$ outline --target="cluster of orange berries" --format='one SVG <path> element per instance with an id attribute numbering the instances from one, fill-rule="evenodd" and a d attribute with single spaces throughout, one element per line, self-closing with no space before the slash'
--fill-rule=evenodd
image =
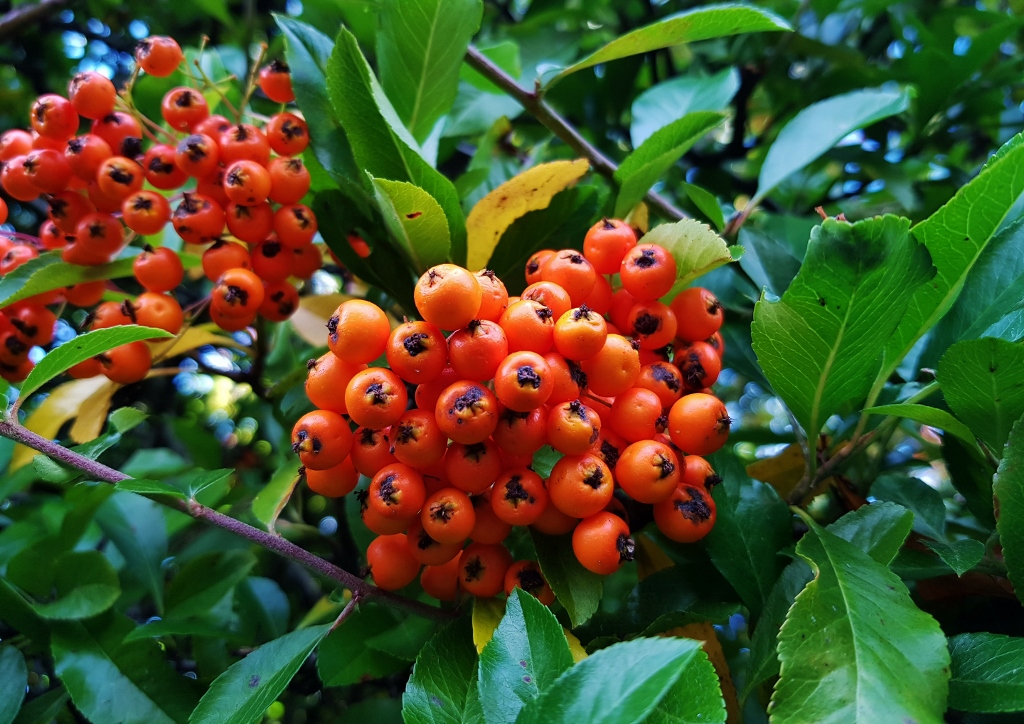
<path id="1" fill-rule="evenodd" d="M 169 221 L 185 243 L 208 246 L 201 259 L 204 272 L 214 284 L 209 315 L 223 330 L 236 331 L 251 325 L 258 315 L 282 322 L 296 310 L 299 294 L 288 277 L 307 278 L 323 265 L 321 253 L 312 242 L 318 225 L 313 211 L 300 202 L 310 188 L 310 175 L 298 155 L 309 145 L 308 127 L 301 117 L 282 110 L 260 127 L 212 114 L 200 90 L 177 86 L 163 96 L 161 127 L 121 102 L 111 80 L 96 72 L 82 72 L 72 78 L 67 98 L 53 93 L 40 96 L 31 107 L 31 131 L 12 130 L 0 135 L 0 184 L 10 197 L 26 203 L 45 196 L 50 210 L 36 240 L 0 239 L 0 276 L 47 250 L 60 250 L 65 262 L 88 266 L 111 262 L 134 237 L 160 233 Z M 173 250 L 148 248 L 135 259 L 135 276 L 146 291 L 133 302 L 102 304 L 93 315 L 92 329 L 134 322 L 178 333 L 184 320 L 181 305 L 170 292 L 183 280 L 182 264 Z M 30 346 L 48 343 L 53 331 L 45 305 L 62 299 L 77 306 L 93 306 L 101 300 L 106 284 L 100 281 L 77 286 L 57 295 L 3 311 L 15 328 L 0 322 L 0 375 L 13 382 L 24 378 L 33 365 L 26 356 Z M 151 362 L 147 345 L 138 342 L 81 365 L 71 373 L 78 378 L 103 373 L 119 383 L 135 382 L 147 373 Z M 155 35 L 142 41 L 135 54 L 139 69 L 158 78 L 172 75 L 185 58 L 176 40 Z M 288 67 L 276 60 L 260 70 L 257 83 L 270 100 L 283 104 L 294 100 Z M 89 131 L 78 136 L 80 118 L 91 120 Z M 7 205 L 0 199 L 0 224 L 7 220 Z M 169 199 L 168 193 L 187 186 L 189 190 Z M 37 338 L 24 332 L 34 327 L 41 331 Z M 225 240 L 225 228 L 239 242 Z M 154 141 L 144 148 L 144 136 Z M 33 317 L 28 323 L 17 315 Z"/>
<path id="2" fill-rule="evenodd" d="M 705 458 L 727 440 L 730 422 L 725 405 L 708 390 L 720 373 L 722 307 L 707 289 L 687 288 L 667 305 L 657 300 L 670 293 L 677 277 L 674 257 L 659 245 L 638 243 L 635 231 L 621 221 L 603 220 L 588 231 L 583 250 L 538 251 L 525 267 L 529 285 L 520 297 L 509 297 L 502 281 L 491 271 L 470 272 L 451 263 L 434 266 L 419 279 L 413 296 L 422 321 L 405 321 L 392 329 L 386 314 L 371 302 L 351 299 L 338 308 L 328 324 L 329 353 L 310 362 L 305 391 L 316 409 L 295 424 L 291 438 L 311 490 L 333 498 L 353 491 L 361 474 L 372 480 L 360 495 L 362 520 L 377 535 L 366 554 L 376 584 L 389 590 L 406 586 L 420 573 L 423 590 L 441 600 L 453 600 L 459 589 L 482 598 L 519 586 L 548 604 L 554 598 L 535 561 L 515 562 L 503 542 L 514 526 L 529 526 L 551 536 L 572 532 L 573 551 L 585 569 L 609 575 L 635 555 L 627 513 L 615 489 L 637 502 L 651 505 L 656 526 L 671 540 L 693 543 L 711 531 L 717 513 L 709 490 L 719 480 Z M 545 480 L 532 468 L 533 455 L 546 444 L 562 455 Z M 622 288 L 615 292 L 603 274 L 618 273 Z M 387 366 L 366 366 L 384 356 Z"/>

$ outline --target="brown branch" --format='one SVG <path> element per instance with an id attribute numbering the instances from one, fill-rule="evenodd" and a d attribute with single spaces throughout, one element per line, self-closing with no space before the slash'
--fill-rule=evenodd
<path id="1" fill-rule="evenodd" d="M 544 101 L 538 89 L 530 91 L 522 87 L 509 75 L 474 47 L 470 46 L 467 51 L 466 60 L 468 64 L 520 103 L 527 111 L 565 143 L 576 152 L 587 158 L 595 171 L 612 180 L 618 167 L 616 163 L 610 159 L 581 135 L 569 122 Z M 659 194 L 649 191 L 645 199 L 665 217 L 674 220 L 686 218 L 685 213 Z"/>
<path id="2" fill-rule="evenodd" d="M 375 586 L 279 536 L 263 531 L 192 500 L 184 500 L 159 496 L 145 496 L 182 512 L 197 520 L 201 520 L 230 532 L 306 567 L 315 573 L 332 580 L 351 590 L 354 600 L 373 600 L 403 609 L 417 615 L 434 618 L 452 618 L 454 613 L 403 597 Z M 86 473 L 90 478 L 114 484 L 131 478 L 121 472 L 83 456 L 10 421 L 0 421 L 0 435 L 32 448 L 57 461 Z"/>
<path id="3" fill-rule="evenodd" d="M 40 2 L 30 5 L 21 5 L 12 9 L 0 17 L 0 41 L 6 40 L 15 35 L 27 26 L 39 21 L 71 4 L 75 0 L 41 0 Z"/>
<path id="4" fill-rule="evenodd" d="M 875 430 L 861 436 L 854 441 L 849 443 L 821 465 L 812 476 L 809 471 L 793 489 L 787 499 L 790 505 L 800 505 L 804 497 L 820 483 L 837 472 L 840 467 L 853 455 L 864 449 L 875 438 Z"/>

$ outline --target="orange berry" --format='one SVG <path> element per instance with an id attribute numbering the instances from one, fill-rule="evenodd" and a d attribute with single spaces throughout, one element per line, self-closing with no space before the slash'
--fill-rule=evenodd
<path id="1" fill-rule="evenodd" d="M 598 274 L 614 274 L 619 272 L 620 266 L 625 254 L 637 244 L 637 238 L 631 227 L 621 220 L 605 218 L 595 224 L 588 231 L 584 239 L 583 248 L 584 255 L 591 263 Z"/>
<path id="2" fill-rule="evenodd" d="M 430 536 L 417 515 L 410 521 L 406 534 L 407 544 L 414 558 L 420 563 L 429 566 L 443 565 L 457 558 L 461 552 L 462 541 L 450 543 L 441 543 Z"/>
<path id="3" fill-rule="evenodd" d="M 663 418 L 663 409 L 660 398 L 652 391 L 639 387 L 633 387 L 617 396 L 605 418 L 612 430 L 625 439 L 632 442 L 651 438 L 665 428 L 666 422 Z"/>
<path id="4" fill-rule="evenodd" d="M 448 362 L 448 348 L 446 340 L 440 330 L 426 322 L 415 321 L 402 323 L 392 331 L 386 343 L 385 353 L 389 365 L 394 372 L 407 382 L 414 384 L 423 384 L 439 377 Z"/>
<path id="5" fill-rule="evenodd" d="M 423 504 L 420 519 L 424 529 L 433 538 L 442 543 L 457 544 L 468 538 L 475 525 L 476 515 L 472 502 L 464 492 L 454 487 L 445 487 L 432 494 Z"/>
<path id="6" fill-rule="evenodd" d="M 548 505 L 549 497 L 542 478 L 530 469 L 524 467 L 505 471 L 498 478 L 490 494 L 490 502 L 495 515 L 501 520 L 512 525 L 526 526 L 536 521 Z"/>
<path id="7" fill-rule="evenodd" d="M 505 574 L 513 562 L 512 556 L 503 545 L 487 545 L 474 542 L 464 550 L 460 559 L 460 587 L 475 596 L 483 598 L 496 596 L 503 591 Z"/>
<path id="8" fill-rule="evenodd" d="M 634 303 L 627 318 L 627 329 L 632 337 L 639 341 L 641 349 L 654 350 L 663 347 L 671 342 L 676 335 L 677 321 L 675 316 L 670 307 L 657 301 L 649 301 Z"/>
<path id="9" fill-rule="evenodd" d="M 492 393 L 479 382 L 460 381 L 448 387 L 440 394 L 435 405 L 435 417 L 439 427 L 446 436 L 455 442 L 468 445 L 486 440 L 495 431 L 498 421 L 498 401 Z"/>
<path id="10" fill-rule="evenodd" d="M 638 353 L 632 346 L 629 340 L 619 334 L 609 334 L 601 350 L 594 356 L 581 361 L 580 365 L 586 376 L 591 391 L 600 396 L 613 397 L 620 394 L 633 386 L 639 374 L 641 366 Z"/>
<path id="11" fill-rule="evenodd" d="M 597 273 L 591 263 L 578 251 L 567 249 L 558 252 L 547 260 L 541 268 L 541 278 L 545 281 L 554 282 L 563 288 L 568 294 L 574 307 L 582 304 L 593 289 L 596 282 Z"/>
<path id="12" fill-rule="evenodd" d="M 368 547 L 366 555 L 368 567 L 376 585 L 385 590 L 398 590 L 410 584 L 420 572 L 420 564 L 414 557 L 407 544 L 406 536 L 401 534 L 382 535 L 373 540 Z"/>
<path id="13" fill-rule="evenodd" d="M 152 359 L 149 347 L 143 341 L 135 341 L 107 351 L 100 358 L 103 368 L 103 374 L 115 383 L 126 385 L 141 381 L 148 373 L 151 367 Z"/>
<path id="14" fill-rule="evenodd" d="M 539 407 L 527 412 L 518 412 L 509 408 L 503 408 L 500 413 L 497 426 L 493 433 L 492 438 L 497 445 L 503 452 L 518 455 L 531 455 L 546 444 L 546 417 L 543 408 Z"/>
<path id="15" fill-rule="evenodd" d="M 368 489 L 367 505 L 385 518 L 407 520 L 418 514 L 424 504 L 426 493 L 422 475 L 416 470 L 401 463 L 394 463 L 383 468 L 374 476 Z"/>
<path id="16" fill-rule="evenodd" d="M 537 598 L 543 605 L 550 606 L 555 600 L 555 596 L 546 580 L 542 574 L 538 563 L 524 560 L 515 563 L 506 570 L 504 581 L 504 587 L 506 595 L 511 595 L 512 591 L 517 587 Z"/>
<path id="17" fill-rule="evenodd" d="M 454 601 L 458 592 L 460 555 L 456 555 L 452 560 L 444 564 L 434 566 L 428 565 L 424 567 L 420 579 L 420 583 L 425 593 L 441 601 Z"/>
<path id="18" fill-rule="evenodd" d="M 663 408 L 669 408 L 682 395 L 683 389 L 682 375 L 678 369 L 670 363 L 659 361 L 642 367 L 635 383 L 635 387 L 647 389 L 653 392 L 658 396 Z"/>
<path id="19" fill-rule="evenodd" d="M 680 485 L 673 492 L 669 498 L 654 505 L 653 514 L 656 525 L 663 534 L 672 540 L 683 543 L 693 543 L 707 535 L 713 527 L 716 519 L 716 507 L 711 495 L 702 488 Z"/>
<path id="20" fill-rule="evenodd" d="M 705 340 L 718 332 L 724 320 L 724 311 L 722 305 L 712 292 L 699 287 L 691 287 L 680 292 L 672 301 L 671 305 L 679 323 L 677 333 L 679 337 L 689 342 Z"/>
<path id="21" fill-rule="evenodd" d="M 474 274 L 481 288 L 482 296 L 481 306 L 475 317 L 479 320 L 497 321 L 508 305 L 508 294 L 504 284 L 493 271 L 485 269 Z"/>
<path id="22" fill-rule="evenodd" d="M 184 56 L 179 45 L 174 39 L 164 36 L 150 36 L 140 41 L 135 50 L 136 61 L 145 72 L 156 77 L 165 77 L 171 75 L 177 68 L 183 60 Z"/>
<path id="23" fill-rule="evenodd" d="M 681 373 L 684 382 L 688 390 L 694 391 L 710 387 L 716 382 L 721 371 L 721 361 L 718 354 L 711 345 L 706 342 L 694 342 L 676 351 L 674 360 Z"/>
<path id="24" fill-rule="evenodd" d="M 678 458 L 668 446 L 652 440 L 643 440 L 629 445 L 619 458 L 615 468 L 616 481 L 631 498 L 642 503 L 657 503 L 670 497 L 677 486 L 680 478 Z"/>
<path id="25" fill-rule="evenodd" d="M 566 515 L 578 518 L 584 518 L 595 514 L 603 509 L 611 499 L 614 491 L 614 483 L 611 471 L 602 459 L 592 454 L 587 454 L 563 457 L 553 467 L 548 482 L 548 490 L 551 503 Z"/>
<path id="26" fill-rule="evenodd" d="M 598 439 L 601 428 L 601 419 L 595 411 L 583 404 L 578 399 L 551 407 L 547 419 L 547 441 L 554 449 L 566 455 L 580 455 L 590 450 Z"/>
<path id="27" fill-rule="evenodd" d="M 451 264 L 441 264 L 431 268 L 420 277 L 414 289 L 414 301 L 422 318 L 441 329 L 456 330 L 466 326 L 471 321 L 476 318 L 482 303 L 482 290 L 476 277 L 464 268 Z"/>
<path id="28" fill-rule="evenodd" d="M 306 395 L 315 407 L 341 414 L 348 414 L 343 395 L 338 394 L 338 390 L 344 390 L 355 375 L 366 367 L 361 364 L 356 365 L 345 362 L 332 353 L 328 352 L 317 359 L 308 361 L 307 366 L 308 371 L 305 386 Z"/>
<path id="29" fill-rule="evenodd" d="M 467 493 L 478 494 L 488 489 L 497 478 L 502 468 L 502 462 L 498 446 L 490 439 L 468 445 L 453 442 L 448 448 L 444 457 L 444 473 L 453 486 Z"/>
<path id="30" fill-rule="evenodd" d="M 541 354 L 547 353 L 553 345 L 554 320 L 552 310 L 536 301 L 524 299 L 510 304 L 499 320 L 499 324 L 505 333 L 510 352 L 529 351 Z"/>
<path id="31" fill-rule="evenodd" d="M 359 475 L 350 458 L 346 458 L 343 462 L 326 470 L 305 470 L 305 477 L 307 484 L 312 491 L 323 496 L 333 498 L 342 497 L 355 489 L 359 479 Z"/>
<path id="32" fill-rule="evenodd" d="M 636 301 L 652 301 L 668 293 L 676 280 L 677 267 L 673 256 L 664 248 L 655 244 L 641 244 L 628 251 L 620 265 L 620 279 L 623 286 Z"/>
<path id="33" fill-rule="evenodd" d="M 304 415 L 296 422 L 292 432 L 292 451 L 297 453 L 303 465 L 309 470 L 325 470 L 339 465 L 349 454 L 352 443 L 352 435 L 348 422 L 336 413 L 324 410 L 317 410 Z"/>
<path id="34" fill-rule="evenodd" d="M 590 571 L 602 575 L 609 575 L 617 571 L 622 564 L 634 560 L 635 543 L 629 534 L 628 524 L 621 518 L 609 512 L 599 512 L 580 521 L 573 533 L 572 541 L 574 553 L 581 564 Z"/>
<path id="35" fill-rule="evenodd" d="M 527 285 L 531 285 L 542 280 L 541 277 L 541 270 L 544 263 L 555 254 L 555 250 L 546 249 L 533 253 L 525 265 L 525 276 Z"/>
<path id="36" fill-rule="evenodd" d="M 387 315 L 375 304 L 362 300 L 348 300 L 340 305 L 328 321 L 328 347 L 340 358 L 352 363 L 369 363 L 384 354 L 391 331 Z"/>
<path id="37" fill-rule="evenodd" d="M 693 393 L 680 398 L 670 409 L 668 419 L 668 431 L 673 442 L 686 454 L 707 455 L 719 450 L 727 442 L 730 426 L 732 421 L 723 402 L 712 395 L 701 393 Z"/>
<path id="38" fill-rule="evenodd" d="M 360 427 L 353 434 L 353 442 L 352 449 L 350 454 L 354 465 L 360 474 L 372 478 L 382 469 L 398 461 L 390 451 L 391 443 L 387 430 L 375 429 Z"/>
<path id="39" fill-rule="evenodd" d="M 603 317 L 584 306 L 569 310 L 560 316 L 554 327 L 554 346 L 561 355 L 572 360 L 582 360 L 598 354 L 603 347 L 607 336 L 607 325 Z"/>
<path id="40" fill-rule="evenodd" d="M 495 374 L 494 381 L 495 394 L 504 407 L 520 412 L 525 412 L 538 408 L 545 403 L 552 394 L 554 383 L 550 369 L 543 356 L 533 352 L 522 351 L 510 354 L 500 364 Z"/>
<path id="41" fill-rule="evenodd" d="M 556 283 L 549 281 L 540 281 L 527 286 L 520 297 L 521 300 L 529 300 L 537 302 L 551 310 L 552 318 L 556 320 L 573 307 L 571 298 L 566 290 Z"/>
<path id="42" fill-rule="evenodd" d="M 710 492 L 721 482 L 721 478 L 716 474 L 710 464 L 702 457 L 695 455 L 687 455 L 681 459 L 682 467 L 679 484 L 702 488 Z"/>
<path id="43" fill-rule="evenodd" d="M 472 320 L 466 328 L 454 332 L 447 340 L 449 361 L 459 378 L 477 381 L 485 381 L 494 377 L 500 364 L 508 355 L 508 343 L 504 332 L 497 323 L 486 320 Z"/>
<path id="44" fill-rule="evenodd" d="M 447 450 L 447 438 L 438 427 L 432 412 L 423 410 L 407 410 L 391 428 L 392 454 L 402 463 L 420 469 L 427 468 L 441 461 Z"/>
<path id="45" fill-rule="evenodd" d="M 387 369 L 374 367 L 357 372 L 346 387 L 344 394 L 346 407 L 351 418 L 357 425 L 374 429 L 380 429 L 391 425 L 398 421 L 407 408 L 408 398 L 405 385 L 395 373 Z"/>

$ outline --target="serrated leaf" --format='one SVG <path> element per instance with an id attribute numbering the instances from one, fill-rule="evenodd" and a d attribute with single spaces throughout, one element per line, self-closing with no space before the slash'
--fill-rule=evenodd
<path id="1" fill-rule="evenodd" d="M 327 67 L 327 86 L 334 112 L 349 140 L 354 156 L 360 167 L 376 178 L 410 182 L 430 194 L 444 210 L 451 238 L 451 258 L 456 263 L 463 263 L 466 252 L 466 229 L 458 194 L 450 181 L 427 163 L 415 140 L 409 135 L 377 81 L 361 52 L 354 36 L 342 27 Z"/>
<path id="2" fill-rule="evenodd" d="M 57 597 L 55 601 L 35 605 L 37 613 L 46 619 L 69 620 L 88 618 L 98 615 L 112 606 L 121 594 L 120 583 L 116 572 L 100 551 L 74 551 L 63 554 L 53 562 Z"/>
<path id="3" fill-rule="evenodd" d="M 392 101 L 399 116 L 419 142 L 425 141 L 438 121 L 451 107 L 457 93 L 460 68 L 470 40 L 480 26 L 483 6 L 481 0 L 385 0 L 380 7 L 380 25 L 377 35 L 377 55 L 382 87 Z"/>
<path id="4" fill-rule="evenodd" d="M 954 413 L 974 433 L 990 445 L 997 457 L 1001 455 L 1013 425 L 1024 413 L 1024 349 L 1021 345 L 994 338 L 984 338 L 960 342 L 952 346 L 940 360 L 936 377 L 942 387 L 944 398 Z"/>
<path id="5" fill-rule="evenodd" d="M 558 678 L 574 661 L 561 626 L 553 614 L 532 596 L 517 589 L 509 596 L 505 613 L 493 636 L 480 654 L 478 680 L 479 692 L 486 722 L 513 722 L 525 704 L 535 698 Z"/>
<path id="6" fill-rule="evenodd" d="M 689 639 L 673 638 L 640 638 L 603 648 L 567 670 L 536 698 L 527 703 L 516 720 L 517 724 L 580 724 L 609 724 L 613 722 L 639 722 L 654 710 L 669 691 L 698 658 L 701 643 Z"/>
<path id="7" fill-rule="evenodd" d="M 570 536 L 547 536 L 531 529 L 531 535 L 543 575 L 568 614 L 573 627 L 579 626 L 590 618 L 599 607 L 603 586 L 602 577 L 590 572 L 581 565 L 573 552 Z"/>
<path id="8" fill-rule="evenodd" d="M 247 576 L 256 563 L 255 555 L 246 550 L 206 553 L 190 560 L 173 579 L 167 589 L 166 597 L 167 617 L 184 618 L 204 614 Z"/>
<path id="9" fill-rule="evenodd" d="M 538 165 L 524 171 L 499 186 L 478 201 L 467 217 L 466 224 L 468 241 L 467 268 L 474 271 L 484 268 L 487 264 L 506 229 L 515 221 L 529 212 L 547 208 L 554 196 L 577 182 L 589 169 L 589 162 L 585 159 L 555 161 Z"/>
<path id="10" fill-rule="evenodd" d="M 253 514 L 270 532 L 274 532 L 276 520 L 287 504 L 299 479 L 298 472 L 301 463 L 295 458 L 287 462 L 274 473 L 270 480 L 257 494 L 252 503 Z"/>
<path id="11" fill-rule="evenodd" d="M 645 724 L 722 724 L 727 721 L 727 710 L 720 686 L 720 678 L 704 650 L 699 650 L 693 661 L 687 668 L 684 676 L 668 691 L 648 717 L 644 720 Z"/>
<path id="12" fill-rule="evenodd" d="M 326 687 L 343 686 L 383 677 L 406 668 L 407 662 L 392 655 L 386 650 L 382 651 L 368 646 L 367 640 L 387 633 L 397 626 L 397 622 L 388 610 L 372 604 L 365 604 L 325 638 L 318 651 L 317 662 L 318 674 Z"/>
<path id="13" fill-rule="evenodd" d="M 376 192 L 377 201 L 392 238 L 417 274 L 422 274 L 429 268 L 447 260 L 451 244 L 447 221 L 443 209 L 432 196 L 422 189 L 410 183 L 373 178 L 372 182 Z"/>
<path id="14" fill-rule="evenodd" d="M 916 287 L 929 279 L 932 273 L 926 250 L 915 242 L 908 233 L 909 221 L 886 215 L 851 224 L 829 218 L 813 230 L 802 269 L 779 301 L 769 301 L 765 296 L 756 304 L 752 329 L 753 348 L 766 377 L 809 436 L 816 436 L 827 419 L 847 406 L 857 404 L 866 397 L 881 365 L 881 353 L 903 314 Z"/>
<path id="15" fill-rule="evenodd" d="M 494 634 L 505 612 L 505 601 L 494 598 L 474 598 L 472 606 L 472 616 L 473 638 L 478 654 L 481 653 Z"/>
<path id="16" fill-rule="evenodd" d="M 1007 574 L 1019 599 L 1024 591 L 1024 421 L 1018 420 L 1013 428 L 993 482 L 993 494 L 996 512 L 996 525 L 1007 569 Z"/>
<path id="17" fill-rule="evenodd" d="M 916 343 L 950 308 L 958 296 L 969 273 L 1024 189 L 1024 134 L 1018 134 L 1000 148 L 975 178 L 958 190 L 954 197 L 928 218 L 912 227 L 912 235 L 930 251 L 937 273 L 932 283 L 917 289 L 903 319 L 887 345 L 884 371 L 886 379 Z"/>
<path id="18" fill-rule="evenodd" d="M 195 691 L 195 683 L 177 674 L 164 659 L 163 653 L 154 640 L 124 643 L 124 637 L 135 628 L 135 623 L 120 615 L 110 613 L 82 622 L 62 622 L 54 626 L 52 646 L 56 674 L 65 685 L 77 709 L 92 722 L 118 721 L 127 724 L 185 724 L 198 698 Z"/>
<path id="19" fill-rule="evenodd" d="M 941 560 L 954 570 L 957 576 L 961 576 L 975 567 L 983 558 L 985 551 L 985 545 L 980 541 L 972 539 L 963 539 L 949 543 L 934 541 L 923 541 L 924 545 L 937 554 Z"/>
<path id="20" fill-rule="evenodd" d="M 889 90 L 875 88 L 857 90 L 811 104 L 802 110 L 782 128 L 766 155 L 759 175 L 757 192 L 750 203 L 757 204 L 787 177 L 817 159 L 850 133 L 883 119 L 907 111 L 913 94 L 906 90 Z"/>
<path id="21" fill-rule="evenodd" d="M 190 724 L 247 724 L 261 719 L 263 714 L 287 686 L 305 660 L 329 631 L 330 625 L 322 625 L 295 631 L 265 644 L 231 666 L 213 681 L 189 719 Z"/>
<path id="22" fill-rule="evenodd" d="M 646 194 L 649 189 L 703 136 L 722 122 L 724 114 L 712 111 L 696 111 L 676 120 L 655 132 L 622 161 L 614 176 L 621 189 L 616 200 L 614 215 L 618 218 L 624 217 Z"/>
<path id="23" fill-rule="evenodd" d="M 677 280 L 666 298 L 671 299 L 699 277 L 723 265 L 739 258 L 739 254 L 733 255 L 732 249 L 726 245 L 725 241 L 708 226 L 694 219 L 684 219 L 678 222 L 658 225 L 643 237 L 643 244 L 655 244 L 665 247 L 673 256 L 677 266 Z"/>
<path id="24" fill-rule="evenodd" d="M 708 218 L 714 225 L 717 230 L 721 233 L 725 225 L 725 219 L 720 204 L 714 195 L 699 186 L 685 182 L 681 184 L 682 190 L 704 216 Z"/>
<path id="25" fill-rule="evenodd" d="M 21 652 L 11 644 L 0 647 L 0 724 L 11 724 L 17 715 L 25 696 L 28 680 L 28 671 L 25 660 Z"/>
<path id="26" fill-rule="evenodd" d="M 958 420 L 945 410 L 924 405 L 903 403 L 878 406 L 866 409 L 865 413 L 880 415 L 892 415 L 909 419 L 922 424 L 941 429 L 957 437 L 980 452 L 980 448 L 974 435 L 968 426 Z"/>
<path id="27" fill-rule="evenodd" d="M 1024 678 L 1020 675 L 1024 667 L 1024 639 L 988 633 L 968 633 L 949 638 L 951 673 L 949 693 L 949 705 L 951 709 L 970 712 L 991 713 L 1024 711 Z"/>
<path id="28" fill-rule="evenodd" d="M 815 569 L 815 578 L 797 597 L 779 634 L 778 651 L 781 667 L 770 709 L 773 724 L 827 720 L 868 722 L 912 720 L 921 724 L 942 723 L 948 686 L 949 656 L 942 631 L 934 619 L 916 607 L 903 583 L 884 566 L 852 544 L 808 521 L 811 530 L 798 544 L 796 553 Z"/>
<path id="29" fill-rule="evenodd" d="M 787 31 L 791 29 L 787 22 L 770 12 L 753 6 L 734 4 L 720 4 L 701 7 L 668 16 L 650 25 L 625 33 L 582 60 L 564 69 L 548 82 L 548 88 L 571 73 L 603 63 L 684 43 L 751 32 Z"/>
<path id="30" fill-rule="evenodd" d="M 717 512 L 716 524 L 705 539 L 708 554 L 715 566 L 736 590 L 754 618 L 758 617 L 775 581 L 785 565 L 785 559 L 777 554 L 792 542 L 792 515 L 788 507 L 771 485 L 748 479 L 733 455 L 717 456 L 713 463 L 723 482 L 715 488 L 713 495 Z"/>
<path id="31" fill-rule="evenodd" d="M 402 716 L 405 724 L 459 724 L 483 720 L 470 714 L 479 708 L 475 682 L 477 658 L 473 645 L 470 621 L 464 617 L 441 630 L 425 645 L 417 658 L 402 698 Z"/>
<path id="32" fill-rule="evenodd" d="M 32 370 L 21 386 L 21 398 L 26 398 L 49 381 L 79 363 L 117 347 L 131 342 L 157 338 L 165 338 L 173 336 L 162 329 L 134 325 L 126 325 L 91 331 L 81 335 L 49 352 Z"/>
<path id="33" fill-rule="evenodd" d="M 693 111 L 719 111 L 725 109 L 740 86 L 739 72 L 734 68 L 729 68 L 710 76 L 704 77 L 688 74 L 669 79 L 655 85 L 641 93 L 632 103 L 631 112 L 630 136 L 633 147 L 638 147 L 657 130 Z"/>

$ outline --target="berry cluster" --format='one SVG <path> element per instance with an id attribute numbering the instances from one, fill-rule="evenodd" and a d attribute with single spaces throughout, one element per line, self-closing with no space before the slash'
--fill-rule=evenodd
<path id="1" fill-rule="evenodd" d="M 704 457 L 724 445 L 731 423 L 723 403 L 708 390 L 720 372 L 722 307 L 709 291 L 695 287 L 681 292 L 667 305 L 658 300 L 671 292 L 677 276 L 674 257 L 659 245 L 638 243 L 635 231 L 622 221 L 602 220 L 587 233 L 583 250 L 540 251 L 526 264 L 528 286 L 520 297 L 509 297 L 502 281 L 490 270 L 473 273 L 449 263 L 433 267 L 418 280 L 413 297 L 422 321 L 405 321 L 392 329 L 386 314 L 370 301 L 343 302 L 328 323 L 328 353 L 309 364 L 306 392 L 317 409 L 295 424 L 291 438 L 312 491 L 336 498 L 354 490 L 361 474 L 372 480 L 360 494 L 362 520 L 377 536 L 366 555 L 376 584 L 389 590 L 406 586 L 421 572 L 422 589 L 438 599 L 453 600 L 459 589 L 486 598 L 518 585 L 548 604 L 554 597 L 535 562 L 516 562 L 502 542 L 515 526 L 530 526 L 547 535 L 571 534 L 578 562 L 594 573 L 609 575 L 635 555 L 624 499 L 652 506 L 655 525 L 671 540 L 690 543 L 706 536 L 716 520 L 710 489 L 719 480 Z M 561 455 L 545 480 L 532 467 L 534 453 L 547 444 Z M 618 274 L 622 287 L 615 292 L 604 275 Z M 384 355 L 387 366 L 366 366 Z"/>
<path id="2" fill-rule="evenodd" d="M 229 332 L 250 326 L 258 316 L 282 322 L 296 310 L 299 294 L 288 278 L 308 279 L 323 264 L 322 255 L 312 242 L 318 226 L 312 210 L 300 203 L 310 188 L 310 174 L 298 156 L 309 143 L 307 123 L 293 112 L 281 111 L 259 126 L 211 114 L 206 98 L 198 88 L 178 87 L 167 92 L 161 104 L 162 126 L 140 114 L 131 101 L 131 84 L 119 95 L 111 81 L 96 72 L 82 72 L 71 79 L 67 98 L 54 94 L 40 95 L 31 108 L 31 131 L 12 130 L 0 135 L 0 184 L 9 196 L 25 204 L 44 197 L 50 209 L 37 238 L 16 235 L 0 239 L 0 275 L 4 275 L 46 250 L 60 250 L 64 262 L 93 267 L 111 261 L 137 237 L 159 234 L 168 222 L 187 244 L 208 245 L 201 259 L 204 273 L 214 285 L 208 309 L 213 322 Z M 132 301 L 100 303 L 92 315 L 92 329 L 135 323 L 178 333 L 184 321 L 182 306 L 170 292 L 184 279 L 181 261 L 173 250 L 146 246 L 135 261 L 134 274 L 145 291 Z M 54 314 L 45 307 L 63 300 L 78 307 L 92 307 L 101 301 L 107 284 L 98 280 L 51 293 L 5 308 L 0 323 L 0 375 L 11 381 L 23 380 L 33 366 L 26 353 L 32 346 L 49 344 Z M 121 384 L 143 379 L 151 364 L 148 347 L 139 341 L 82 364 L 71 372 L 78 378 L 102 373 Z M 152 36 L 141 42 L 136 53 L 138 71 L 165 78 L 183 66 L 183 51 L 172 38 Z M 247 99 L 257 86 L 275 103 L 294 101 L 288 67 L 276 60 L 262 68 L 246 90 Z M 0 199 L 0 224 L 7 220 L 7 205 Z M 88 132 L 78 135 L 81 118 L 91 122 Z"/>

